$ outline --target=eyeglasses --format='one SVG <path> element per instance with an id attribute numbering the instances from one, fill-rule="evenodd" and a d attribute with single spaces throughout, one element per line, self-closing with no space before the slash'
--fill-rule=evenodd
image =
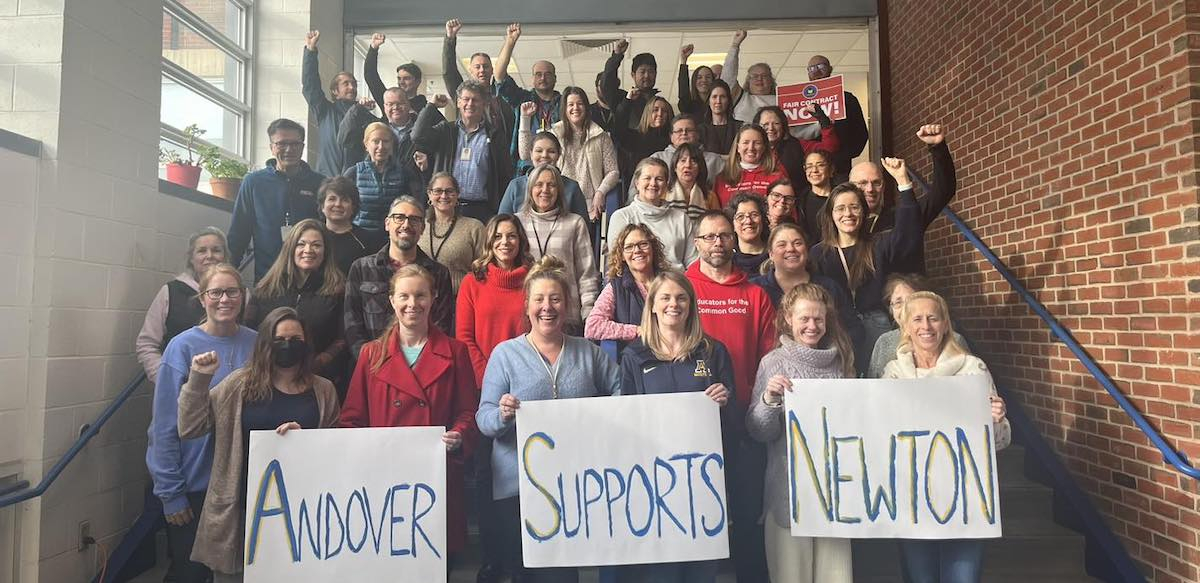
<path id="1" fill-rule="evenodd" d="M 395 213 L 387 215 L 387 219 L 398 225 L 403 224 L 407 221 L 408 222 L 418 223 L 424 220 L 424 215 L 407 215 L 399 213 Z"/>
<path id="2" fill-rule="evenodd" d="M 276 148 L 281 150 L 290 149 L 298 149 L 304 147 L 304 141 L 276 141 L 271 144 Z"/>
<path id="3" fill-rule="evenodd" d="M 873 180 L 875 181 L 860 180 L 852 183 L 861 190 L 865 190 L 869 185 L 875 189 L 881 189 L 885 186 L 883 180 Z"/>
<path id="4" fill-rule="evenodd" d="M 457 195 L 459 192 L 459 190 L 454 188 L 430 188 L 428 192 L 429 192 L 431 196 L 438 196 Z"/>
<path id="5" fill-rule="evenodd" d="M 768 196 L 769 199 L 778 202 L 782 202 L 790 204 L 794 204 L 798 196 L 794 195 L 786 195 L 779 192 L 771 192 Z"/>
<path id="6" fill-rule="evenodd" d="M 857 214 L 862 213 L 863 207 L 858 204 L 850 204 L 848 205 L 838 205 L 832 208 L 834 214 L 847 214 L 845 213 Z"/>
<path id="7" fill-rule="evenodd" d="M 232 288 L 214 289 L 204 290 L 203 295 L 209 299 L 215 301 L 220 300 L 224 295 L 230 299 L 237 300 L 242 296 L 243 290 L 237 287 Z"/>
<path id="8" fill-rule="evenodd" d="M 723 242 L 731 242 L 734 238 L 734 233 L 711 233 L 703 235 L 697 235 L 696 238 L 702 240 L 708 244 L 712 244 L 719 240 Z"/>
<path id="9" fill-rule="evenodd" d="M 696 133 L 696 128 L 692 127 L 690 128 L 679 128 L 671 130 L 671 134 L 676 135 L 682 135 L 687 134 Z"/>
<path id="10" fill-rule="evenodd" d="M 651 247 L 651 243 L 648 239 L 636 242 L 624 244 L 622 247 L 623 251 L 631 253 L 635 251 L 649 251 Z"/>
<path id="11" fill-rule="evenodd" d="M 822 162 L 818 162 L 820 163 L 806 164 L 804 166 L 804 170 L 808 171 L 813 170 L 823 170 L 829 167 L 828 163 Z"/>
<path id="12" fill-rule="evenodd" d="M 824 70 L 826 71 L 831 70 L 831 65 L 827 63 L 817 63 L 809 66 L 807 68 L 808 71 L 815 72 Z"/>
<path id="13" fill-rule="evenodd" d="M 761 220 L 762 216 L 760 212 L 754 211 L 753 212 L 743 213 L 739 213 L 735 214 L 734 219 L 735 222 L 757 221 Z"/>

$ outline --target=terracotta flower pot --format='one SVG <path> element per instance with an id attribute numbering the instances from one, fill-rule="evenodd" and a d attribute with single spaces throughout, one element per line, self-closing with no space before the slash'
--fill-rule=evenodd
<path id="1" fill-rule="evenodd" d="M 212 193 L 217 197 L 232 201 L 236 199 L 242 180 L 243 179 L 234 179 L 222 178 L 224 179 L 212 178 L 210 182 Z"/>
<path id="2" fill-rule="evenodd" d="M 175 163 L 170 163 L 166 165 L 166 173 L 168 181 L 188 188 L 195 189 L 198 185 L 201 169 L 199 166 Z"/>

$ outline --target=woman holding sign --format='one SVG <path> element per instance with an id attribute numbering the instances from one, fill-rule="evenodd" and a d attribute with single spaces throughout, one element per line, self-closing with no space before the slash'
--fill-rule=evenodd
<path id="1" fill-rule="evenodd" d="M 764 492 L 764 531 L 769 574 L 773 583 L 849 583 L 853 581 L 850 539 L 799 537 L 791 536 L 784 399 L 784 393 L 791 390 L 791 379 L 851 378 L 855 376 L 853 346 L 841 325 L 831 297 L 822 286 L 812 283 L 799 283 L 785 295 L 778 313 L 777 328 L 780 332 L 778 347 L 763 358 L 757 373 L 753 396 L 747 415 L 746 426 L 751 438 L 769 444 Z"/>
<path id="2" fill-rule="evenodd" d="M 492 459 L 493 477 L 493 498 L 497 504 L 507 543 L 504 554 L 506 571 L 523 583 L 578 582 L 578 569 L 572 568 L 528 569 L 523 566 L 521 544 L 524 537 L 518 495 L 518 456 L 515 419 L 523 401 L 610 395 L 619 392 L 618 366 L 590 341 L 565 334 L 570 285 L 562 262 L 552 256 L 543 256 L 534 265 L 525 281 L 525 313 L 531 324 L 530 332 L 499 344 L 493 352 L 484 375 L 482 397 L 476 417 L 480 431 L 494 440 Z"/>
<path id="3" fill-rule="evenodd" d="M 701 328 L 694 289 L 690 282 L 680 271 L 666 270 L 653 279 L 648 288 L 637 339 L 626 348 L 621 357 L 621 395 L 634 395 L 691 392 L 703 392 L 722 408 L 733 394 L 733 373 L 731 357 L 723 344 L 704 333 Z M 623 583 L 711 583 L 716 581 L 718 561 L 695 561 L 688 562 L 635 565 L 618 568 L 618 579 Z"/>
<path id="4" fill-rule="evenodd" d="M 447 547 L 452 558 L 466 548 L 465 492 L 463 462 L 474 446 L 477 436 L 473 415 L 478 401 L 475 377 L 466 345 L 444 333 L 430 322 L 430 314 L 435 298 L 433 275 L 418 265 L 410 264 L 397 270 L 390 280 L 390 302 L 395 314 L 393 320 L 377 340 L 365 344 L 358 360 L 338 424 L 342 427 L 442 426 L 447 428 L 442 438 L 447 451 Z"/>
<path id="5" fill-rule="evenodd" d="M 996 393 L 985 363 L 969 353 L 954 336 L 947 303 L 942 297 L 932 292 L 920 291 L 909 295 L 900 311 L 898 320 L 902 331 L 900 344 L 896 352 L 896 359 L 886 365 L 881 379 L 912 379 L 936 376 L 985 375 L 992 386 L 990 400 L 995 446 L 998 451 L 1011 443 L 1011 429 L 1007 419 L 1005 403 Z M 902 566 L 906 580 L 923 583 L 974 583 L 980 580 L 984 543 L 980 538 L 955 540 L 899 540 Z"/>
<path id="6" fill-rule="evenodd" d="M 178 404 L 178 425 L 181 438 L 192 439 L 211 435 L 214 448 L 211 479 L 208 485 L 205 505 L 200 517 L 191 558 L 212 568 L 215 582 L 241 581 L 244 548 L 246 476 L 251 430 L 275 430 L 281 434 L 291 429 L 331 427 L 336 423 L 338 412 L 338 395 L 331 381 L 313 374 L 314 362 L 305 325 L 295 309 L 281 306 L 270 312 L 262 321 L 248 365 L 230 374 L 210 391 L 209 385 L 221 369 L 229 366 L 217 350 L 198 354 L 191 359 L 189 376 L 180 393 Z"/>

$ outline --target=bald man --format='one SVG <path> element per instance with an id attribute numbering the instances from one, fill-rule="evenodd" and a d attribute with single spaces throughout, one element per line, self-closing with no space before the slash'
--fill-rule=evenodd
<path id="1" fill-rule="evenodd" d="M 860 103 L 851 92 L 845 90 L 846 119 L 834 121 L 834 129 L 838 135 L 840 146 L 834 154 L 834 177 L 847 176 L 853 159 L 862 153 L 868 139 L 868 130 Z M 807 71 L 810 82 L 830 77 L 834 70 L 828 58 L 822 55 L 814 55 L 808 62 Z M 819 124 L 810 124 L 804 128 L 819 137 Z"/>
<path id="2" fill-rule="evenodd" d="M 532 71 L 533 89 L 529 90 L 518 87 L 507 72 L 514 48 L 521 35 L 521 24 L 515 23 L 508 26 L 505 42 L 495 62 L 494 73 L 497 92 L 512 108 L 518 108 L 522 103 L 533 102 L 536 108 L 531 129 L 535 132 L 550 130 L 551 125 L 561 119 L 560 102 L 560 93 L 555 90 L 556 80 L 556 72 L 554 64 L 545 60 L 540 60 L 533 63 Z"/>

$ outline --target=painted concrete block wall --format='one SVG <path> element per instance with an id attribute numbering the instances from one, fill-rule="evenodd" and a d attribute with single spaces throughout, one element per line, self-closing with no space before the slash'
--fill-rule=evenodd
<path id="1" fill-rule="evenodd" d="M 183 267 L 187 235 L 203 225 L 228 226 L 228 213 L 158 193 L 157 176 L 161 3 L 153 0 L 68 0 L 0 5 L 0 127 L 43 141 L 43 157 L 32 161 L 0 150 L 0 171 L 7 181 L 0 194 L 0 267 L 16 275 L 0 279 L 0 373 L 6 381 L 0 393 L 0 433 L 10 431 L 12 412 L 20 415 L 22 440 L 0 439 L 0 469 L 19 468 L 23 478 L 35 482 L 71 445 L 81 424 L 92 421 L 139 368 L 132 354 L 133 339 L 156 289 Z M 27 502 L 14 510 L 19 536 L 0 550 L 11 557 L 11 544 L 18 544 L 18 581 L 83 581 L 95 575 L 95 553 L 75 551 L 79 522 L 90 520 L 93 534 L 111 549 L 139 513 L 146 480 L 144 456 L 151 392 L 144 386 L 39 501 Z"/>

